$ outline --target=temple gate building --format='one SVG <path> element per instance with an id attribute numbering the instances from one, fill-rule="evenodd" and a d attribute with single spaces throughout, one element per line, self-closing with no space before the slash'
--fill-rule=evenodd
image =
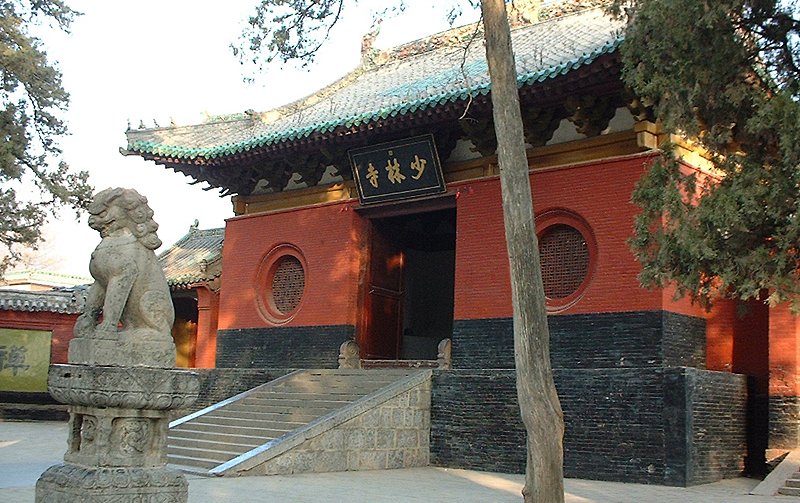
<path id="1" fill-rule="evenodd" d="M 366 45 L 360 67 L 306 99 L 266 112 L 249 111 L 194 125 L 127 131 L 126 155 L 136 155 L 205 182 L 232 197 L 235 215 L 226 222 L 222 252 L 216 341 L 197 336 L 199 365 L 223 368 L 335 368 L 342 343 L 356 342 L 361 366 L 435 366 L 444 340 L 450 339 L 450 368 L 433 372 L 429 461 L 434 465 L 517 471 L 525 468 L 524 435 L 515 402 L 512 312 L 488 75 L 480 36 L 462 56 L 475 27 L 459 28 L 382 52 Z M 710 312 L 674 297 L 672 289 L 643 290 L 637 279 L 639 267 L 628 245 L 637 208 L 630 201 L 634 185 L 656 156 L 665 137 L 651 111 L 626 89 L 620 77 L 620 25 L 583 1 L 544 5 L 537 22 L 518 26 L 512 30 L 550 327 L 552 364 L 565 415 L 565 475 L 682 485 L 701 483 L 763 465 L 766 450 L 798 448 L 798 369 L 800 322 L 785 305 L 770 308 L 755 302 L 718 301 Z M 685 142 L 680 152 L 686 170 L 704 170 L 706 161 Z"/>

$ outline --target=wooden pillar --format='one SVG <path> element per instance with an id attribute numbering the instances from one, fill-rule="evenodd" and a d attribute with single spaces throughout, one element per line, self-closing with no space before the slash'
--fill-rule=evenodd
<path id="1" fill-rule="evenodd" d="M 198 322 L 195 353 L 195 367 L 200 368 L 215 368 L 217 331 L 219 312 L 219 294 L 212 291 L 204 285 L 196 289 L 197 294 Z"/>

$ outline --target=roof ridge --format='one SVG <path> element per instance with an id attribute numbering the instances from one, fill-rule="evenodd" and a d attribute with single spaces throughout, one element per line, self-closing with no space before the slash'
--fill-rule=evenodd
<path id="1" fill-rule="evenodd" d="M 64 273 L 42 269 L 22 269 L 24 270 L 9 271 L 4 274 L 4 278 L 14 275 L 15 276 L 21 276 L 28 275 L 30 276 L 37 275 L 58 277 L 67 278 L 84 279 L 87 277 L 80 275 L 76 274 Z"/>
<path id="2" fill-rule="evenodd" d="M 371 110 L 317 124 L 296 128 L 292 128 L 282 134 L 271 134 L 263 135 L 239 142 L 231 146 L 244 150 L 308 136 L 314 131 L 328 132 L 339 126 L 357 126 L 375 117 L 386 118 L 405 111 L 414 111 L 426 108 L 443 100 L 452 101 L 467 99 L 469 95 L 486 95 L 490 89 L 490 82 L 478 84 L 421 98 L 408 102 L 401 102 L 377 111 Z M 622 41 L 621 37 L 608 42 L 597 50 L 554 66 L 539 70 L 518 75 L 517 79 L 519 83 L 526 84 L 560 75 L 589 63 L 601 55 L 614 52 Z M 198 157 L 213 158 L 225 155 L 227 150 L 219 146 L 182 148 L 169 146 L 147 141 L 131 141 L 129 148 L 134 151 L 159 153 L 163 150 L 186 150 L 188 155 L 175 155 L 180 158 L 194 158 Z"/>
<path id="3" fill-rule="evenodd" d="M 374 73 L 394 73 L 395 65 L 414 66 L 405 64 L 414 58 L 450 60 L 447 50 L 452 50 L 452 45 L 440 46 L 372 66 L 365 60 L 355 69 L 333 83 L 310 95 L 267 112 L 251 113 L 251 124 L 233 123 L 233 130 L 219 133 L 219 142 L 188 142 L 183 139 L 183 130 L 174 136 L 135 131 L 128 132 L 127 154 L 149 154 L 169 157 L 175 161 L 201 158 L 210 160 L 288 141 L 300 140 L 316 133 L 327 134 L 339 127 L 353 127 L 434 107 L 448 102 L 452 103 L 487 94 L 491 88 L 484 64 L 470 70 L 470 83 L 457 82 L 443 74 L 442 80 L 428 82 L 426 76 L 411 76 L 411 85 L 421 85 L 420 90 L 399 88 L 398 94 L 393 94 L 395 88 L 383 86 L 373 103 L 364 104 L 341 92 L 349 86 L 356 86 Z M 529 23 L 514 30 L 511 35 L 525 41 L 529 32 L 540 42 L 547 40 L 553 23 L 565 22 L 565 31 L 574 26 L 585 26 L 578 39 L 565 50 L 558 46 L 544 58 L 527 61 L 523 58 L 517 58 L 519 85 L 530 85 L 567 74 L 571 71 L 591 63 L 600 56 L 615 52 L 622 40 L 613 22 L 609 25 L 600 10 L 609 0 L 566 0 L 548 8 L 558 9 L 557 14 L 537 23 Z M 205 137 L 207 124 L 199 125 L 195 137 Z M 475 24 L 454 29 L 465 36 Z M 308 109 L 314 120 L 306 120 L 304 115 Z M 409 72 L 398 66 L 397 72 Z"/>
<path id="4" fill-rule="evenodd" d="M 383 64 L 397 60 L 401 60 L 445 47 L 451 47 L 458 46 L 471 36 L 483 34 L 483 27 L 478 25 L 482 22 L 478 21 L 455 27 L 389 48 L 373 50 L 373 57 L 377 60 L 373 64 Z M 584 11 L 598 9 L 611 3 L 613 0 L 562 0 L 557 2 L 542 5 L 536 14 L 537 18 L 533 22 L 527 19 L 524 12 L 511 13 L 511 31 L 528 28 L 535 25 L 552 22 L 567 17 L 583 13 Z M 437 45 L 436 42 L 443 42 L 445 45 Z M 421 48 L 419 44 L 424 44 Z"/>

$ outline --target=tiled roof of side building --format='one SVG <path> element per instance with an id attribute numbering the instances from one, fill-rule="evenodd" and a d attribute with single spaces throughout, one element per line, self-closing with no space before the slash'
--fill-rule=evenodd
<path id="1" fill-rule="evenodd" d="M 163 268 L 170 287 L 185 287 L 196 283 L 212 281 L 221 275 L 221 252 L 224 239 L 224 228 L 201 230 L 193 225 L 187 234 L 165 251 L 160 254 L 158 258 Z"/>
<path id="2" fill-rule="evenodd" d="M 67 287 L 84 284 L 91 283 L 92 279 L 91 277 L 60 273 L 43 270 L 20 270 L 14 271 L 6 272 L 0 280 L 0 288 L 10 288 L 14 289 L 16 285 L 29 285 L 31 284 L 54 287 Z"/>
<path id="3" fill-rule="evenodd" d="M 486 95 L 490 89 L 482 37 L 478 36 L 465 53 L 464 46 L 469 31 L 462 27 L 376 55 L 339 81 L 307 98 L 268 112 L 237 115 L 229 119 L 197 125 L 127 131 L 128 152 L 172 157 L 176 159 L 215 158 L 238 154 L 257 148 L 303 138 L 319 132 L 329 132 L 341 126 L 350 127 L 466 99 L 473 95 Z M 557 3 L 539 17 L 549 19 L 515 29 L 512 36 L 520 86 L 530 85 L 563 75 L 592 62 L 603 54 L 614 52 L 621 42 L 622 21 L 609 18 L 602 8 L 592 8 L 573 13 Z M 565 4 L 584 5 L 585 1 Z M 603 3 L 596 0 L 588 4 Z"/>
<path id="4" fill-rule="evenodd" d="M 82 312 L 85 303 L 87 288 L 86 284 L 75 287 L 35 292 L 9 289 L 0 291 L 0 310 L 13 311 L 40 312 L 49 312 L 67 314 L 78 314 Z"/>

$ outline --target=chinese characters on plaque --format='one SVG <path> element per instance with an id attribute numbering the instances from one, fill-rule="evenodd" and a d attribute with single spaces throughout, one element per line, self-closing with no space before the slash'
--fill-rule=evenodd
<path id="1" fill-rule="evenodd" d="M 361 203 L 366 204 L 433 194 L 445 192 L 446 188 L 438 156 L 431 134 L 349 150 L 349 155 Z"/>
<path id="2" fill-rule="evenodd" d="M 0 329 L 0 391 L 43 392 L 47 391 L 47 377 L 50 361 L 51 332 L 31 330 Z"/>

